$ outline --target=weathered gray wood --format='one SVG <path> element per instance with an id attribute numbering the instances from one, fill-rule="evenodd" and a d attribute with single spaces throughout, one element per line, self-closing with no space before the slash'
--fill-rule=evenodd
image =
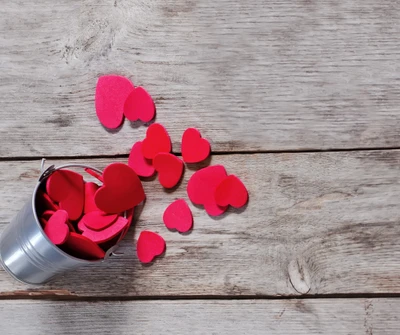
<path id="1" fill-rule="evenodd" d="M 204 334 L 296 334 L 369 335 L 398 334 L 400 321 L 400 299 L 332 299 L 304 300 L 260 300 L 204 301 L 198 300 L 174 301 L 72 302 L 38 301 L 0 301 L 0 318 L 2 326 L 1 335 L 78 334 Z"/>
<path id="2" fill-rule="evenodd" d="M 95 115 L 93 102 L 96 79 L 101 74 L 116 73 L 128 76 L 138 85 L 144 85 L 154 97 L 158 108 L 157 121 L 166 125 L 172 136 L 175 151 L 179 151 L 181 133 L 188 127 L 198 127 L 212 142 L 214 151 L 227 151 L 349 148 L 360 147 L 395 147 L 399 146 L 400 106 L 399 76 L 400 72 L 400 13 L 396 0 L 356 0 L 341 2 L 334 0 L 308 1 L 277 1 L 251 0 L 246 1 L 210 0 L 186 1 L 99 0 L 71 1 L 38 0 L 34 2 L 3 1 L 0 10 L 0 69 L 1 73 L 0 94 L 0 157 L 124 154 L 128 152 L 133 142 L 144 136 L 145 128 L 137 124 L 130 126 L 128 121 L 119 133 L 108 133 L 101 127 Z"/>
<path id="3" fill-rule="evenodd" d="M 184 181 L 175 192 L 164 192 L 157 181 L 144 183 L 148 198 L 134 231 L 132 229 L 121 247 L 122 257 L 117 257 L 100 266 L 78 270 L 43 286 L 29 287 L 16 283 L 0 270 L 0 295 L 27 295 L 32 288 L 32 295 L 126 296 L 183 295 L 272 295 L 375 293 L 400 293 L 400 240 L 400 177 L 400 150 L 330 153 L 228 155 L 212 156 L 212 164 L 223 164 L 228 172 L 240 176 L 249 189 L 250 202 L 244 211 L 232 211 L 217 219 L 210 218 L 202 209 L 191 205 L 194 216 L 194 230 L 186 236 L 166 230 L 162 222 L 162 214 L 167 205 L 176 198 L 186 198 L 186 183 L 193 171 L 186 169 Z M 38 173 L 39 161 L 0 162 L 0 215 L 1 229 L 18 210 L 32 191 Z M 161 232 L 167 243 L 167 254 L 150 266 L 143 266 L 137 261 L 133 240 L 143 228 Z M 99 167 L 104 167 L 111 159 L 91 160 L 78 160 Z"/>

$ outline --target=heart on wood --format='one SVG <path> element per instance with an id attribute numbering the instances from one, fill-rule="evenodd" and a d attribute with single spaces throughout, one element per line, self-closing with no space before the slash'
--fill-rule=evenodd
<path id="1" fill-rule="evenodd" d="M 103 230 L 97 231 L 90 229 L 83 224 L 85 223 L 81 220 L 78 224 L 78 228 L 84 233 L 81 234 L 96 243 L 103 243 L 112 239 L 116 236 L 123 232 L 126 227 L 130 224 L 126 218 L 119 216 L 115 222 L 111 225 Z"/>
<path id="2" fill-rule="evenodd" d="M 64 243 L 67 239 L 70 233 L 69 228 L 67 224 L 68 220 L 68 213 L 64 210 L 58 210 L 51 216 L 44 228 L 44 231 L 47 236 L 55 245 L 59 245 Z"/>
<path id="3" fill-rule="evenodd" d="M 233 207 L 238 208 L 242 207 L 247 203 L 248 199 L 248 192 L 245 186 L 242 182 L 236 175 L 230 175 L 224 179 L 217 187 L 215 191 L 215 198 L 217 205 L 222 206 L 226 206 L 230 205 Z"/>
<path id="4" fill-rule="evenodd" d="M 122 76 L 114 75 L 109 75 L 105 76 L 101 76 L 98 80 L 96 87 L 95 102 L 96 113 L 99 120 L 103 126 L 110 129 L 114 129 L 119 127 L 123 121 L 125 101 L 134 89 L 134 87 L 130 80 Z"/>
<path id="5" fill-rule="evenodd" d="M 206 139 L 202 138 L 200 133 L 197 129 L 193 128 L 189 128 L 185 130 L 185 131 L 182 137 L 182 149 L 181 147 L 183 162 L 190 163 L 197 163 L 202 161 L 206 159 L 210 154 L 210 144 Z"/>
<path id="6" fill-rule="evenodd" d="M 84 183 L 82 175 L 69 170 L 57 170 L 49 176 L 46 182 L 46 189 L 48 194 L 52 200 L 58 202 L 60 208 L 67 211 L 70 220 L 76 220 L 82 215 L 84 204 Z"/>
<path id="7" fill-rule="evenodd" d="M 181 178 L 183 173 L 184 164 L 179 158 L 172 154 L 163 152 L 162 153 L 158 153 L 155 157 L 153 161 L 153 165 L 155 169 L 158 173 L 158 178 L 161 185 L 166 188 L 172 188 L 177 185 Z"/>
<path id="8" fill-rule="evenodd" d="M 142 263 L 149 263 L 157 256 L 161 255 L 165 250 L 166 245 L 164 239 L 159 235 L 153 232 L 149 231 L 142 231 L 139 236 L 137 244 L 137 255 L 139 259 Z"/>
<path id="9" fill-rule="evenodd" d="M 67 239 L 64 246 L 68 249 L 68 252 L 79 258 L 91 260 L 101 259 L 105 257 L 105 253 L 98 245 L 88 238 L 79 234 L 71 232 Z"/>
<path id="10" fill-rule="evenodd" d="M 203 205 L 207 213 L 212 216 L 218 216 L 222 214 L 227 210 L 227 206 L 218 206 L 215 200 L 215 192 L 216 188 L 227 176 L 225 168 L 221 165 L 217 165 L 213 166 L 210 166 L 199 170 L 194 173 L 190 179 L 187 186 L 187 192 L 190 200 L 195 204 L 199 205 Z"/>
<path id="11" fill-rule="evenodd" d="M 112 163 L 105 168 L 103 174 L 104 185 L 98 189 L 95 195 L 95 204 L 100 210 L 110 214 L 115 213 L 120 213 L 134 207 L 140 203 L 145 199 L 145 193 L 141 181 L 137 175 L 128 165 L 121 163 Z"/>
<path id="12" fill-rule="evenodd" d="M 172 147 L 170 138 L 165 128 L 160 124 L 154 123 L 147 129 L 146 136 L 142 143 L 142 148 L 143 156 L 148 159 L 153 159 L 158 153 L 163 152 L 169 153 Z"/>
<path id="13" fill-rule="evenodd" d="M 178 199 L 169 205 L 165 211 L 164 210 L 163 219 L 165 226 L 169 229 L 175 229 L 182 233 L 189 231 L 192 227 L 193 223 L 193 218 L 192 213 L 189 207 L 184 199 Z"/>
<path id="14" fill-rule="evenodd" d="M 146 159 L 143 155 L 142 148 L 142 142 L 139 141 L 134 144 L 131 149 L 128 161 L 128 166 L 130 166 L 137 174 L 138 175 L 144 177 L 150 177 L 154 174 L 155 170 L 152 164 L 151 160 Z"/>
<path id="15" fill-rule="evenodd" d="M 136 87 L 129 95 L 125 102 L 124 109 L 124 113 L 127 119 L 131 121 L 135 121 L 140 120 L 144 122 L 149 122 L 154 118 L 155 114 L 155 105 L 149 93 L 142 87 Z"/>

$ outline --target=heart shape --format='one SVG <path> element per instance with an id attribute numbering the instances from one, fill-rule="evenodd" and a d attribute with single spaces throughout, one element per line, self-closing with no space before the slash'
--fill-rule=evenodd
<path id="1" fill-rule="evenodd" d="M 161 152 L 156 155 L 153 161 L 153 165 L 155 169 L 158 173 L 158 178 L 161 185 L 166 188 L 171 188 L 177 185 L 181 178 L 183 173 L 184 164 L 181 159 L 180 159 L 174 155 L 169 153 Z"/>
<path id="2" fill-rule="evenodd" d="M 98 187 L 100 186 L 95 183 L 91 182 L 86 182 L 85 185 L 85 189 L 84 208 L 84 214 L 95 211 L 99 211 L 95 203 L 94 198 L 96 191 L 100 188 Z"/>
<path id="3" fill-rule="evenodd" d="M 84 204 L 84 183 L 82 175 L 69 170 L 57 170 L 48 177 L 46 183 L 46 189 L 48 194 L 52 200 L 58 202 L 60 208 L 68 212 L 69 218 L 73 221 L 78 219 L 82 215 Z"/>
<path id="4" fill-rule="evenodd" d="M 64 210 L 58 210 L 51 216 L 44 228 L 44 231 L 47 236 L 55 245 L 59 245 L 65 243 L 70 233 L 69 228 L 67 224 L 68 220 L 68 213 Z"/>
<path id="5" fill-rule="evenodd" d="M 210 154 L 210 143 L 206 139 L 202 138 L 200 133 L 197 129 L 193 128 L 189 128 L 185 130 L 185 131 L 182 137 L 182 149 L 181 147 L 183 162 L 190 163 L 197 163 L 202 161 L 206 159 Z"/>
<path id="6" fill-rule="evenodd" d="M 142 263 L 150 263 L 155 257 L 160 255 L 164 252 L 166 247 L 165 240 L 159 235 L 153 232 L 149 231 L 142 231 L 139 236 L 137 243 L 137 255 L 139 259 Z"/>
<path id="7" fill-rule="evenodd" d="M 148 159 L 153 159 L 157 154 L 161 152 L 165 152 L 169 153 L 172 147 L 170 138 L 166 129 L 160 124 L 156 123 L 150 125 L 146 132 L 146 137 L 142 143 L 142 152 L 144 157 Z"/>
<path id="8" fill-rule="evenodd" d="M 134 87 L 130 80 L 122 76 L 112 75 L 108 75 L 106 76 L 101 76 L 97 81 L 95 97 L 95 105 L 97 117 L 103 126 L 110 129 L 114 129 L 119 127 L 123 121 L 125 101 L 134 89 Z"/>
<path id="9" fill-rule="evenodd" d="M 86 259 L 91 260 L 101 259 L 105 257 L 105 253 L 98 245 L 88 238 L 79 234 L 71 232 L 67 240 L 64 245 L 68 249 L 68 253 L 69 253 L 78 258 Z"/>
<path id="10" fill-rule="evenodd" d="M 245 186 L 242 182 L 236 175 L 230 175 L 222 181 L 217 187 L 215 191 L 215 198 L 217 205 L 222 206 L 226 206 L 230 205 L 233 207 L 238 208 L 242 207 L 247 203 L 248 199 L 248 192 Z"/>
<path id="11" fill-rule="evenodd" d="M 217 216 L 223 214 L 226 210 L 228 206 L 218 206 L 215 200 L 215 191 L 217 187 L 227 176 L 225 168 L 221 165 L 217 165 L 213 166 L 210 166 L 199 170 L 195 172 L 189 180 L 187 187 L 187 192 L 190 200 L 195 204 L 199 205 L 203 205 L 207 213 L 212 216 Z"/>
<path id="12" fill-rule="evenodd" d="M 127 119 L 131 121 L 135 121 L 140 120 L 144 122 L 149 122 L 154 118 L 155 114 L 155 105 L 149 93 L 142 87 L 136 87 L 129 95 L 125 102 L 124 109 L 124 113 Z"/>
<path id="13" fill-rule="evenodd" d="M 131 149 L 128 161 L 128 166 L 130 166 L 137 174 L 138 175 L 144 177 L 150 177 L 154 174 L 155 170 L 151 162 L 152 161 L 147 160 L 143 155 L 142 148 L 142 142 L 139 141 L 134 144 Z"/>
<path id="14" fill-rule="evenodd" d="M 113 224 L 106 228 L 100 231 L 93 230 L 86 227 L 83 221 L 79 221 L 78 225 L 78 229 L 82 231 L 82 235 L 88 238 L 92 241 L 96 243 L 102 243 L 110 240 L 121 233 L 130 224 L 128 220 L 124 217 L 118 216 L 117 220 Z"/>
<path id="15" fill-rule="evenodd" d="M 95 195 L 95 203 L 98 208 L 108 214 L 123 212 L 136 206 L 145 199 L 145 193 L 141 181 L 137 175 L 128 165 L 121 163 L 112 163 L 105 168 L 103 174 L 104 185 L 98 189 Z"/>
<path id="16" fill-rule="evenodd" d="M 163 219 L 165 226 L 169 229 L 175 229 L 182 233 L 189 231 L 192 227 L 193 223 L 193 218 L 192 213 L 189 207 L 184 199 L 178 199 L 169 205 L 165 211 L 164 210 Z"/>
<path id="17" fill-rule="evenodd" d="M 81 218 L 80 222 L 83 222 L 83 225 L 92 230 L 99 231 L 104 229 L 108 227 L 114 223 L 117 219 L 119 215 L 118 214 L 114 214 L 108 215 L 107 214 L 100 211 L 93 211 L 86 214 Z"/>

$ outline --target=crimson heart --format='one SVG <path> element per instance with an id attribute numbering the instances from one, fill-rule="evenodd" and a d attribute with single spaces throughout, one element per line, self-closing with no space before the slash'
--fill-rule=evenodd
<path id="1" fill-rule="evenodd" d="M 181 148 L 183 160 L 187 163 L 196 163 L 200 162 L 204 160 L 209 156 L 210 152 L 210 145 L 207 140 L 202 138 L 200 133 L 197 129 L 193 128 L 189 128 L 185 130 L 185 131 L 182 137 L 182 148 Z"/>
<path id="2" fill-rule="evenodd" d="M 166 247 L 165 240 L 159 235 L 153 232 L 149 231 L 142 231 L 139 236 L 137 243 L 137 255 L 139 259 L 142 263 L 150 263 L 155 257 L 160 255 L 164 252 Z"/>
<path id="3" fill-rule="evenodd" d="M 155 171 L 151 161 L 146 159 L 143 155 L 142 148 L 142 142 L 136 142 L 132 147 L 129 157 L 128 161 L 128 165 L 140 176 L 145 177 L 149 177 L 153 175 Z"/>
<path id="4" fill-rule="evenodd" d="M 143 156 L 148 159 L 153 159 L 157 154 L 161 152 L 165 152 L 169 153 L 171 150 L 171 141 L 167 131 L 161 124 L 154 123 L 147 129 L 146 136 L 142 143 L 142 148 Z"/>
<path id="5" fill-rule="evenodd" d="M 215 189 L 227 176 L 225 168 L 221 165 L 217 165 L 213 166 L 210 166 L 199 170 L 194 173 L 190 179 L 187 186 L 187 191 L 189 198 L 194 204 L 203 205 L 208 214 L 212 216 L 217 216 L 223 214 L 226 210 L 228 206 L 218 206 L 215 200 Z"/>
<path id="6" fill-rule="evenodd" d="M 92 230 L 85 226 L 84 221 L 81 220 L 78 224 L 78 229 L 84 232 L 81 234 L 96 243 L 102 243 L 110 240 L 121 233 L 130 223 L 126 218 L 119 216 L 115 222 L 108 227 L 102 230 L 98 231 Z"/>
<path id="7" fill-rule="evenodd" d="M 103 211 L 110 214 L 115 213 L 120 213 L 136 206 L 145 199 L 145 195 L 141 181 L 137 175 L 128 165 L 121 163 L 112 163 L 105 168 L 103 174 L 104 185 L 98 189 L 95 195 L 95 203 L 98 208 Z"/>
<path id="8" fill-rule="evenodd" d="M 234 175 L 230 175 L 221 182 L 217 187 L 215 191 L 215 197 L 216 203 L 220 206 L 226 206 L 230 205 L 233 207 L 238 208 L 242 207 L 247 203 L 248 199 L 248 192 L 245 186 L 242 182 L 238 177 Z"/>
<path id="9" fill-rule="evenodd" d="M 101 259 L 105 257 L 105 253 L 98 245 L 88 238 L 79 234 L 71 232 L 65 244 L 69 252 L 79 258 L 86 259 Z"/>
<path id="10" fill-rule="evenodd" d="M 84 210 L 84 214 L 86 214 L 93 211 L 97 211 L 99 210 L 96 205 L 94 200 L 94 196 L 99 187 L 96 183 L 90 182 L 86 182 L 85 185 L 85 195 Z"/>
<path id="11" fill-rule="evenodd" d="M 114 214 L 108 215 L 102 212 L 98 211 L 93 211 L 84 215 L 81 219 L 81 220 L 86 227 L 92 230 L 99 231 L 104 229 L 108 227 L 116 221 L 119 215 L 118 214 Z"/>
<path id="12" fill-rule="evenodd" d="M 153 165 L 158 173 L 158 178 L 161 185 L 166 188 L 171 188 L 177 185 L 182 176 L 184 166 L 183 162 L 179 158 L 172 154 L 161 152 L 163 153 L 158 153 L 155 157 L 153 161 Z"/>
<path id="13" fill-rule="evenodd" d="M 192 213 L 189 207 L 184 199 L 178 199 L 169 205 L 165 211 L 163 216 L 163 220 L 165 225 L 168 229 L 175 229 L 182 233 L 189 231 L 192 227 L 193 223 L 193 218 Z"/>
<path id="14" fill-rule="evenodd" d="M 69 228 L 67 224 L 68 218 L 68 213 L 64 210 L 58 210 L 51 216 L 44 228 L 44 231 L 47 236 L 55 245 L 59 245 L 64 243 L 67 239 L 69 235 Z"/>
<path id="15" fill-rule="evenodd" d="M 130 80 L 122 76 L 112 75 L 108 75 L 106 76 L 101 76 L 98 80 L 96 87 L 95 100 L 95 105 L 97 117 L 104 127 L 111 129 L 119 128 L 123 120 L 124 107 L 126 99 L 134 89 L 134 87 Z"/>
<path id="16" fill-rule="evenodd" d="M 70 220 L 76 220 L 82 215 L 84 204 L 84 183 L 82 175 L 69 170 L 57 170 L 49 176 L 46 182 L 46 190 L 51 199 L 59 203 L 59 207 L 67 212 Z"/>
<path id="17" fill-rule="evenodd" d="M 140 120 L 144 122 L 149 122 L 154 118 L 155 114 L 155 105 L 149 93 L 142 87 L 136 87 L 129 95 L 125 102 L 124 109 L 124 113 L 127 119 L 131 121 L 135 121 Z"/>

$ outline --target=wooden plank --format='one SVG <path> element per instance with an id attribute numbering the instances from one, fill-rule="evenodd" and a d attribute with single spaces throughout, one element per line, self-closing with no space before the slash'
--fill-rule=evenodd
<path id="1" fill-rule="evenodd" d="M 400 14 L 394 0 L 355 0 L 340 4 L 334 0 L 310 1 L 278 1 L 250 0 L 245 2 L 224 0 L 172 1 L 158 0 L 104 1 L 38 0 L 33 3 L 28 1 L 6 2 L 0 8 L 0 68 L 2 75 L 0 86 L 0 143 L 0 157 L 77 156 L 127 154 L 133 142 L 144 137 L 145 127 L 127 122 L 119 133 L 109 133 L 101 127 L 94 113 L 94 93 L 96 78 L 103 74 L 116 73 L 128 76 L 138 85 L 144 85 L 154 97 L 158 108 L 157 121 L 165 124 L 172 136 L 175 151 L 179 151 L 182 132 L 188 127 L 197 127 L 212 141 L 213 151 L 261 151 L 346 148 L 379 148 L 398 147 L 400 122 L 400 94 L 398 80 L 400 73 Z"/>
<path id="2" fill-rule="evenodd" d="M 2 335 L 21 334 L 27 335 L 46 334 L 68 335 L 73 334 L 220 334 L 330 334 L 334 335 L 398 334 L 400 319 L 400 299 L 391 299 L 321 299 L 311 300 L 240 300 L 225 301 L 211 300 L 155 301 L 71 302 L 15 300 L 11 301 L 0 301 L 0 319 L 8 322 L 2 322 Z"/>
<path id="3" fill-rule="evenodd" d="M 181 186 L 174 192 L 165 192 L 156 180 L 144 183 L 148 198 L 134 229 L 130 231 L 120 250 L 124 255 L 92 268 L 84 268 L 59 278 L 47 285 L 29 287 L 15 282 L 0 270 L 0 295 L 52 295 L 108 296 L 252 295 L 345 294 L 374 293 L 400 293 L 400 243 L 400 207 L 399 150 L 353 152 L 285 154 L 223 155 L 212 157 L 212 164 L 223 164 L 228 172 L 240 176 L 249 189 L 250 201 L 245 210 L 231 211 L 221 217 L 212 219 L 201 209 L 191 205 L 194 216 L 194 229 L 188 236 L 168 231 L 162 223 L 162 215 L 167 205 L 177 198 L 186 198 L 186 184 L 193 171 L 187 169 Z M 38 173 L 39 161 L 0 162 L 0 217 L 0 230 L 18 210 L 33 190 Z M 143 228 L 161 232 L 167 243 L 167 254 L 150 266 L 142 266 L 137 260 L 133 240 Z M 107 159 L 75 160 L 102 168 L 112 160 Z"/>

